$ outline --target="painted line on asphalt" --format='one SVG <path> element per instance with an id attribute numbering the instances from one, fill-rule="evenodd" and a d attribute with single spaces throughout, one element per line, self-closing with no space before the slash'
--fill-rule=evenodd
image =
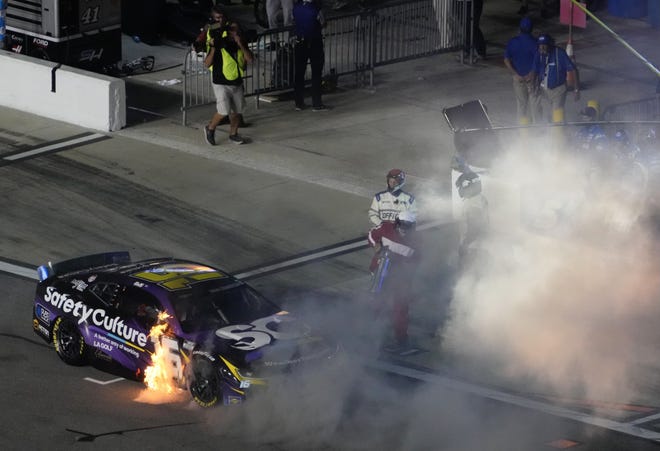
<path id="1" fill-rule="evenodd" d="M 1 160 L 12 162 L 28 159 L 42 154 L 56 152 L 79 146 L 82 144 L 87 144 L 111 138 L 107 136 L 97 133 L 84 133 L 86 134 L 79 135 L 45 145 L 36 147 L 26 150 L 22 150 L 16 153 L 3 156 Z"/>
<path id="2" fill-rule="evenodd" d="M 0 272 L 7 273 L 34 280 L 38 280 L 38 276 L 37 274 L 36 267 L 30 267 L 16 264 L 4 261 L 0 261 Z"/>
<path id="3" fill-rule="evenodd" d="M 257 267 L 244 269 L 235 274 L 237 279 L 245 280 L 261 276 L 268 275 L 319 261 L 364 249 L 369 247 L 366 236 L 346 241 L 322 248 L 288 257 L 286 259 Z M 444 220 L 438 220 L 422 224 L 417 227 L 418 232 L 446 225 L 453 224 Z"/>
<path id="4" fill-rule="evenodd" d="M 84 380 L 97 384 L 102 385 L 107 385 L 125 380 L 124 378 L 118 378 L 110 380 L 105 381 L 101 381 L 93 378 L 87 377 L 85 377 Z"/>
<path id="5" fill-rule="evenodd" d="M 481 386 L 453 379 L 430 372 L 381 361 L 367 363 L 373 369 L 415 379 L 425 382 L 439 385 L 447 389 L 458 391 L 537 411 L 554 416 L 568 419 L 578 422 L 618 432 L 635 437 L 656 441 L 660 441 L 660 433 L 639 427 L 638 420 L 626 423 L 619 422 L 575 411 L 558 406 L 526 398 L 522 396 L 507 393 Z"/>
<path id="6" fill-rule="evenodd" d="M 361 237 L 303 253 L 285 258 L 280 261 L 243 270 L 233 275 L 237 278 L 243 280 L 274 273 L 322 260 L 352 252 L 368 247 L 368 245 L 366 237 Z M 37 267 L 13 262 L 0 260 L 0 272 L 7 273 L 34 280 L 38 280 Z M 416 228 L 421 231 L 452 224 L 451 222 L 438 220 L 422 224 Z"/>
<path id="7" fill-rule="evenodd" d="M 658 414 L 651 415 L 644 417 L 640 418 L 630 422 L 631 425 L 636 425 L 640 424 L 645 423 L 659 419 L 660 419 L 660 413 L 656 413 Z"/>

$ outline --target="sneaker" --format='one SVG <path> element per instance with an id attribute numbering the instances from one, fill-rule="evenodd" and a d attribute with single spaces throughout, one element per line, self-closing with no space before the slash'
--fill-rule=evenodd
<path id="1" fill-rule="evenodd" d="M 330 107 L 327 106 L 322 104 L 322 105 L 317 106 L 313 106 L 312 109 L 313 112 L 321 112 L 330 110 Z"/>
<path id="2" fill-rule="evenodd" d="M 296 105 L 295 108 L 296 111 L 300 111 L 304 110 L 308 108 L 308 105 L 304 104 L 300 105 Z"/>
<path id="3" fill-rule="evenodd" d="M 235 144 L 240 145 L 245 143 L 245 142 L 244 138 L 240 135 L 239 134 L 229 135 L 229 140 Z"/>
<path id="4" fill-rule="evenodd" d="M 206 142 L 211 145 L 214 146 L 216 145 L 215 136 L 215 130 L 210 130 L 206 124 L 204 127 L 204 134 Z"/>

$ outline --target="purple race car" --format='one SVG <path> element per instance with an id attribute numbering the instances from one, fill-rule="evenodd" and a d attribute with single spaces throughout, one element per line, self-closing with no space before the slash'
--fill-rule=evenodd
<path id="1" fill-rule="evenodd" d="M 189 389 L 194 400 L 202 406 L 209 407 L 219 403 L 230 404 L 241 403 L 255 386 L 266 386 L 269 378 L 311 365 L 315 367 L 334 358 L 338 350 L 337 345 L 311 333 L 310 329 L 261 295 L 247 284 L 216 268 L 193 262 L 168 258 L 161 258 L 132 262 L 128 252 L 115 252 L 87 256 L 39 267 L 39 281 L 34 302 L 33 325 L 35 333 L 53 344 L 62 361 L 72 365 L 81 365 L 95 358 L 115 362 L 141 380 L 151 362 L 157 343 L 168 351 L 169 372 L 180 387 Z M 158 338 L 150 338 L 150 331 L 155 324 L 165 324 L 166 333 Z"/>

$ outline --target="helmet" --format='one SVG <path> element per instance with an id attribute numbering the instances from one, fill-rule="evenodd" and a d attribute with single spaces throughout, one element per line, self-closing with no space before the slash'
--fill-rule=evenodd
<path id="1" fill-rule="evenodd" d="M 408 211 L 401 211 L 397 216 L 395 221 L 395 225 L 397 229 L 400 233 L 404 234 L 409 231 L 414 230 L 416 225 L 416 216 L 414 212 Z"/>
<path id="2" fill-rule="evenodd" d="M 615 132 L 614 139 L 615 141 L 624 144 L 626 144 L 630 142 L 627 132 L 623 129 L 619 129 Z"/>
<path id="3" fill-rule="evenodd" d="M 521 19 L 519 27 L 521 32 L 524 33 L 531 33 L 531 32 L 533 28 L 533 24 L 531 18 L 526 16 Z"/>
<path id="4" fill-rule="evenodd" d="M 538 45 L 543 45 L 554 46 L 554 39 L 548 34 L 542 34 L 538 37 L 537 42 Z"/>
<path id="5" fill-rule="evenodd" d="M 386 174 L 387 189 L 391 192 L 395 192 L 399 190 L 404 186 L 405 182 L 405 173 L 400 169 L 392 169 Z M 394 187 L 389 187 L 389 179 L 395 179 L 397 183 Z"/>
<path id="6" fill-rule="evenodd" d="M 592 106 L 588 106 L 586 107 L 580 111 L 580 116 L 582 116 L 588 118 L 588 120 L 593 121 L 597 119 L 598 114 L 597 110 L 593 107 Z"/>
<path id="7" fill-rule="evenodd" d="M 477 173 L 473 172 L 466 172 L 459 176 L 455 183 L 461 198 L 470 198 L 475 196 L 481 193 L 482 188 L 481 181 Z"/>

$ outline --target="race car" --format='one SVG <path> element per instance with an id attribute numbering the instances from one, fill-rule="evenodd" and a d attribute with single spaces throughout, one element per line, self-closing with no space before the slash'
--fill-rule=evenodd
<path id="1" fill-rule="evenodd" d="M 139 380 L 143 380 L 157 345 L 167 350 L 169 370 L 178 387 L 189 389 L 193 399 L 201 406 L 210 407 L 221 403 L 226 405 L 242 403 L 251 391 L 299 369 L 311 366 L 316 368 L 333 360 L 339 350 L 338 345 L 323 337 L 313 334 L 311 329 L 243 282 L 224 271 L 207 265 L 173 258 L 157 258 L 133 262 L 128 252 L 112 252 L 86 256 L 40 267 L 33 312 L 33 330 L 52 345 L 61 359 L 69 365 L 82 365 L 96 359 L 115 362 Z M 166 332 L 160 337 L 150 333 L 155 326 L 162 326 Z"/>

